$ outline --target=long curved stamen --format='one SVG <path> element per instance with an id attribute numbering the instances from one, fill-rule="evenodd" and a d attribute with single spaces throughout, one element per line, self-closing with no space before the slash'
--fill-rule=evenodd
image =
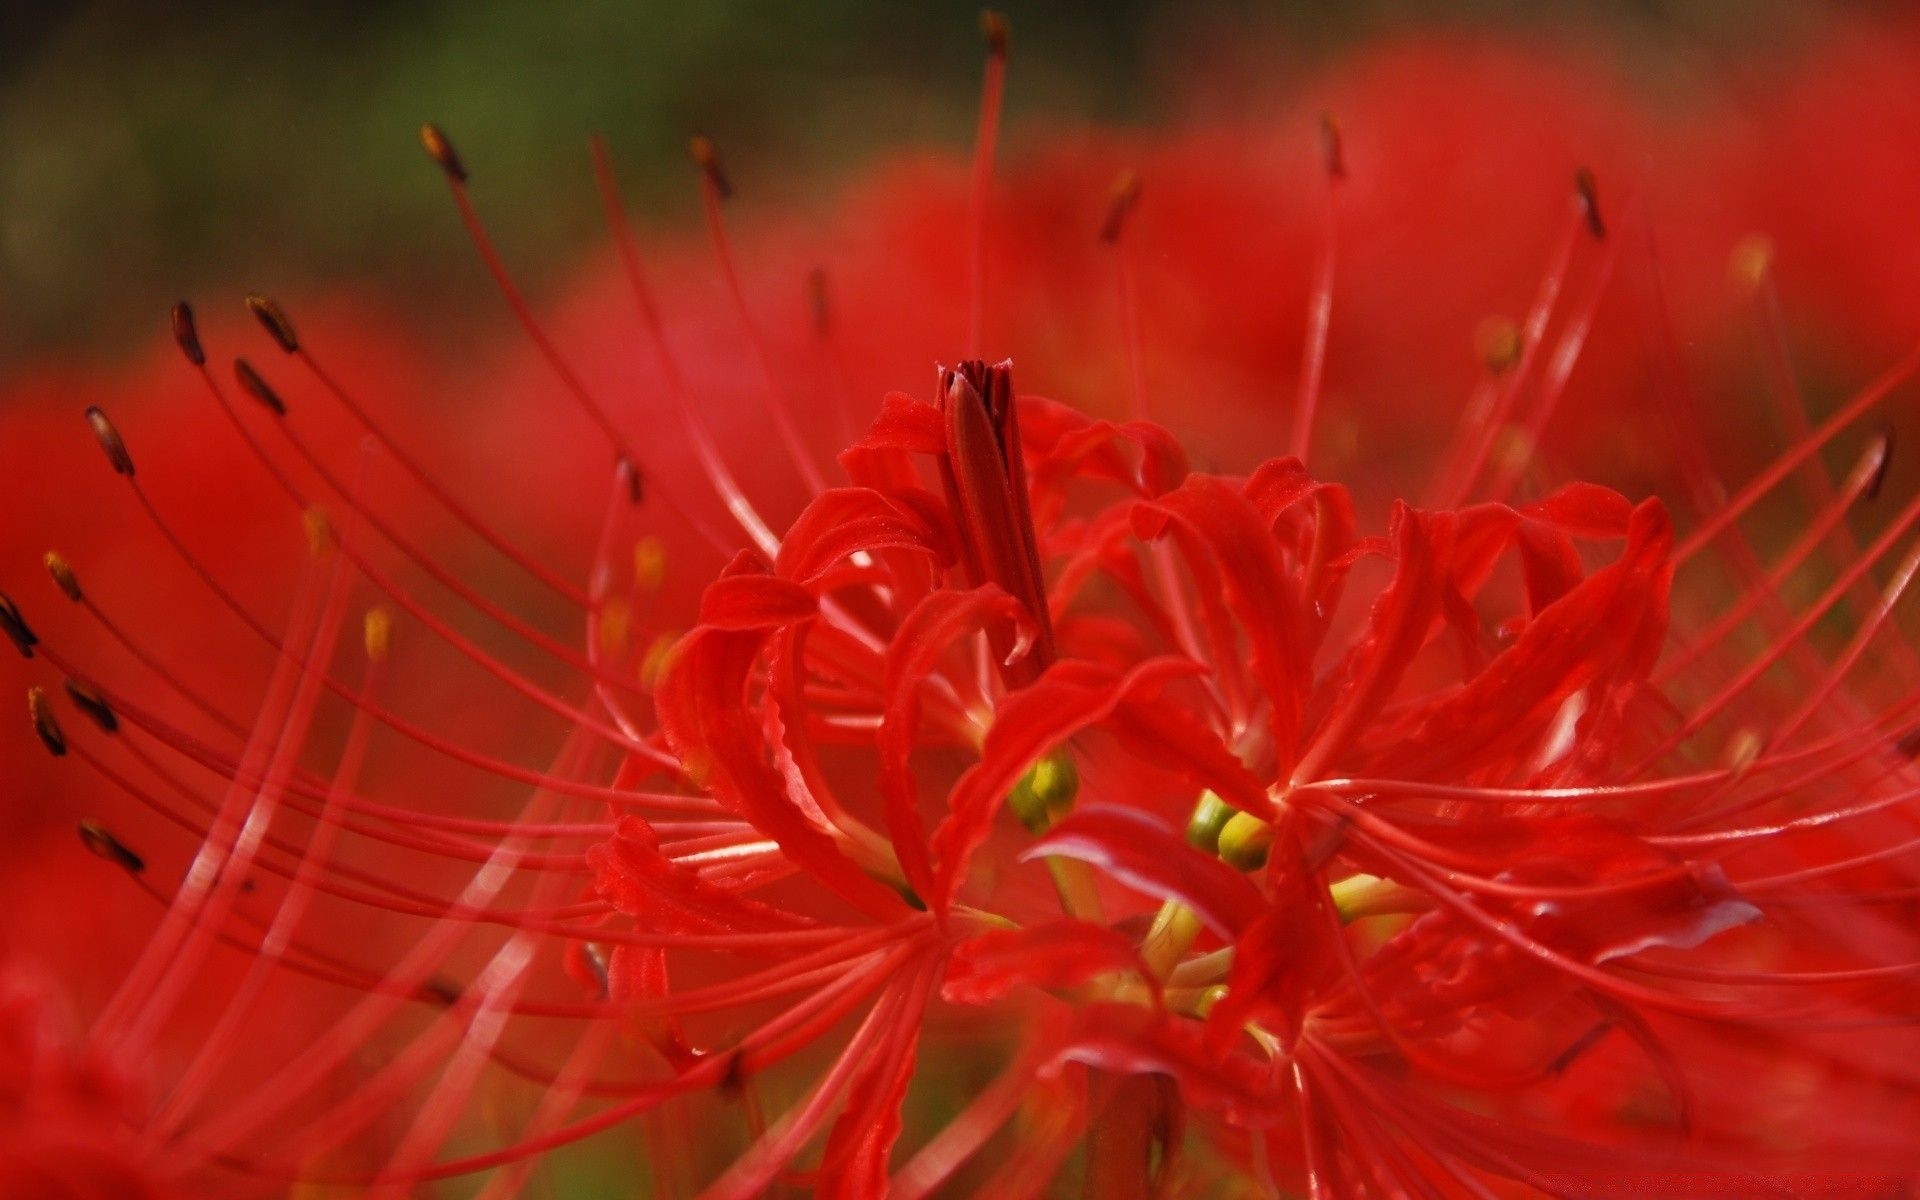
<path id="1" fill-rule="evenodd" d="M 251 856 L 251 844 L 264 830 L 258 818 L 271 819 L 271 794 L 288 763 L 286 745 L 301 742 L 318 696 L 311 664 L 330 658 L 331 638 L 338 627 L 346 598 L 345 577 L 336 569 L 323 602 L 318 565 L 307 566 L 290 623 L 296 645 L 313 638 L 329 652 L 283 652 L 243 756 L 264 781 L 258 791 L 235 782 L 221 802 L 213 827 L 169 908 L 163 924 L 101 1018 L 102 1039 L 108 1043 L 138 1048 L 146 1045 L 169 1015 L 206 944 L 207 931 L 217 926 L 241 880 L 224 874 L 230 869 L 243 877 Z"/>
<path id="2" fill-rule="evenodd" d="M 990 11 L 982 14 L 981 22 L 987 50 L 984 68 L 969 191 L 969 234 L 967 267 L 970 290 L 969 318 L 965 343 L 969 357 L 977 358 L 983 355 L 987 308 L 988 244 L 993 166 L 996 154 L 1005 88 L 1010 30 L 1004 15 Z"/>
<path id="3" fill-rule="evenodd" d="M 721 205 L 733 192 L 710 140 L 696 137 L 693 143 L 693 156 L 700 169 L 702 201 L 714 257 L 759 373 L 768 412 L 789 458 L 810 491 L 816 493 L 826 490 L 826 482 L 793 421 L 790 402 L 776 376 L 770 351 L 749 306 L 736 267 Z"/>
<path id="4" fill-rule="evenodd" d="M 442 170 L 466 230 L 487 271 L 515 319 L 569 396 L 596 426 L 619 457 L 634 465 L 650 487 L 656 481 L 630 442 L 591 393 L 544 330 L 500 256 L 468 193 L 466 169 L 441 130 L 430 124 L 422 128 L 422 140 L 429 153 Z M 683 506 L 670 488 L 656 488 L 668 507 L 714 546 L 723 547 L 726 541 L 701 517 Z"/>
<path id="5" fill-rule="evenodd" d="M 632 296 L 680 420 L 705 475 L 734 520 L 766 557 L 777 555 L 780 543 L 748 498 L 719 451 L 710 428 L 688 397 L 684 377 L 669 343 L 640 259 L 635 237 L 622 202 L 604 139 L 595 138 L 591 145 L 594 169 L 605 215 Z"/>
<path id="6" fill-rule="evenodd" d="M 589 658 L 565 643 L 537 629 L 485 596 L 430 556 L 371 507 L 363 502 L 286 421 L 285 405 L 243 358 L 235 362 L 242 384 L 276 417 L 275 424 L 296 454 L 334 494 L 343 498 L 349 509 L 426 574 L 501 628 L 571 667 L 595 677 L 596 687 L 617 687 L 638 693 L 645 690 L 635 679 L 601 671 Z M 213 398 L 252 454 L 300 512 L 314 508 L 311 498 L 288 476 L 242 420 L 225 393 L 202 366 L 200 372 Z M 412 615 L 419 616 L 424 608 L 366 558 L 354 541 L 341 538 L 339 548 L 374 586 L 388 595 Z"/>
<path id="7" fill-rule="evenodd" d="M 581 725 L 614 746 L 667 767 L 673 765 L 658 749 L 628 738 L 624 733 L 552 695 L 504 664 L 397 589 L 387 594 L 433 633 L 486 672 L 526 698 L 564 720 Z M 282 640 L 227 589 L 194 556 L 133 475 L 125 474 L 128 487 L 154 527 L 223 605 L 255 636 L 277 652 Z M 321 679 L 327 689 L 353 703 L 352 689 L 322 673 Z M 395 718 L 387 722 L 397 729 L 418 729 Z"/>
<path id="8" fill-rule="evenodd" d="M 585 600 L 573 584 L 508 539 L 459 500 L 412 454 L 320 363 L 278 302 L 255 293 L 247 298 L 247 306 L 283 352 L 298 360 L 317 383 L 431 496 L 472 533 L 561 598 L 581 606 Z M 207 360 L 189 304 L 175 303 L 171 314 L 175 339 L 189 362 L 212 384 L 206 366 Z"/>
<path id="9" fill-rule="evenodd" d="M 1337 197 L 1339 186 L 1346 174 L 1345 152 L 1339 127 L 1331 115 L 1322 114 L 1320 132 L 1325 182 L 1324 210 L 1320 248 L 1309 296 L 1307 330 L 1302 355 L 1302 363 L 1288 452 L 1303 463 L 1308 462 L 1315 421 L 1321 398 L 1326 355 L 1331 323 L 1337 255 L 1338 210 Z"/>

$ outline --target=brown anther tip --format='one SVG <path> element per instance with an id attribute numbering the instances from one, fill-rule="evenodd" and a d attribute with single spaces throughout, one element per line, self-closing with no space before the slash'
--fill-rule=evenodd
<path id="1" fill-rule="evenodd" d="M 83 594 L 74 571 L 61 554 L 49 550 L 43 557 L 43 564 L 56 585 L 70 601 L 77 603 L 83 599 Z"/>
<path id="2" fill-rule="evenodd" d="M 237 358 L 234 362 L 234 377 L 244 392 L 278 416 L 284 416 L 287 411 L 286 405 L 274 390 L 265 381 L 254 367 L 245 358 Z"/>
<path id="3" fill-rule="evenodd" d="M 1879 429 L 1876 440 L 1876 462 L 1873 473 L 1863 493 L 1865 499 L 1870 501 L 1878 498 L 1891 465 L 1891 458 L 1896 440 L 1896 430 L 1891 422 L 1884 422 Z"/>
<path id="4" fill-rule="evenodd" d="M 1098 234 L 1100 242 L 1107 245 L 1117 244 L 1123 234 L 1127 220 L 1138 204 L 1142 191 L 1142 180 L 1137 171 L 1129 169 L 1122 172 L 1116 179 L 1110 191 L 1108 204 Z"/>
<path id="5" fill-rule="evenodd" d="M 597 982 L 603 998 L 610 995 L 610 966 L 605 950 L 596 943 L 588 942 L 582 944 L 582 959 Z"/>
<path id="6" fill-rule="evenodd" d="M 117 716 L 101 692 L 91 684 L 70 678 L 65 681 L 65 689 L 72 703 L 92 721 L 102 732 L 110 734 L 118 732 L 119 726 Z"/>
<path id="7" fill-rule="evenodd" d="M 30 719 L 35 732 L 50 754 L 56 757 L 64 756 L 67 752 L 67 743 L 63 732 L 52 711 L 50 703 L 44 690 L 36 685 L 28 688 L 27 698 Z"/>
<path id="8" fill-rule="evenodd" d="M 135 472 L 133 462 L 117 429 L 101 408 L 92 405 L 85 412 L 86 419 L 110 464 L 117 473 L 131 477 Z"/>
<path id="9" fill-rule="evenodd" d="M 1319 122 L 1320 145 L 1324 168 L 1331 179 L 1336 181 L 1346 179 L 1347 172 L 1342 131 L 1337 119 L 1331 113 L 1322 113 Z"/>
<path id="10" fill-rule="evenodd" d="M 748 1082 L 749 1076 L 741 1050 L 735 1049 L 728 1054 L 722 1076 L 717 1085 L 718 1090 L 724 1095 L 733 1096 L 738 1095 Z"/>
<path id="11" fill-rule="evenodd" d="M 184 356 L 190 364 L 197 367 L 205 364 L 206 356 L 198 335 L 197 328 L 190 305 L 186 301 L 175 302 L 170 311 L 170 317 L 173 336 Z"/>
<path id="12" fill-rule="evenodd" d="M 1584 1033 L 1561 1052 L 1546 1068 L 1547 1074 L 1556 1076 L 1561 1075 L 1615 1027 L 1612 1019 L 1603 1019 Z"/>
<path id="13" fill-rule="evenodd" d="M 1591 170 L 1584 167 L 1576 170 L 1574 179 L 1577 195 L 1590 232 L 1596 240 L 1604 240 L 1607 235 L 1607 228 L 1602 216 L 1597 194 L 1596 180 Z"/>
<path id="14" fill-rule="evenodd" d="M 643 476 L 639 466 L 630 459 L 623 457 L 619 461 L 619 469 L 625 481 L 630 503 L 636 507 L 644 501 L 645 493 Z"/>
<path id="15" fill-rule="evenodd" d="M 428 998 L 447 1007 L 452 1007 L 460 1002 L 462 991 L 460 986 L 446 979 L 435 976 L 422 983 L 421 990 Z"/>
<path id="16" fill-rule="evenodd" d="M 273 338 L 283 351 L 289 354 L 296 353 L 300 348 L 297 334 L 285 311 L 272 299 L 259 294 L 250 294 L 245 301 L 247 308 Z"/>
<path id="17" fill-rule="evenodd" d="M 112 863 L 133 874 L 145 871 L 145 862 L 99 822 L 91 819 L 82 819 L 78 825 L 78 832 L 83 844 L 94 855 Z"/>
<path id="18" fill-rule="evenodd" d="M 817 266 L 809 271 L 807 278 L 808 301 L 815 335 L 818 340 L 825 341 L 830 338 L 832 330 L 830 298 L 826 268 Z"/>
<path id="19" fill-rule="evenodd" d="M 710 137 L 697 135 L 690 139 L 690 152 L 695 162 L 720 200 L 730 199 L 733 194 L 732 184 L 720 160 L 716 145 Z"/>
<path id="20" fill-rule="evenodd" d="M 421 127 L 421 138 L 423 146 L 452 182 L 462 184 L 468 181 L 468 173 L 462 161 L 445 134 L 436 124 L 428 123 Z"/>
<path id="21" fill-rule="evenodd" d="M 5 593 L 0 593 L 0 627 L 24 657 L 30 659 L 34 656 L 32 647 L 39 641 L 25 621 L 14 602 Z"/>
<path id="22" fill-rule="evenodd" d="M 995 10 L 983 10 L 980 17 L 980 26 L 989 54 L 1003 58 L 1008 54 L 1010 38 L 1010 25 L 1005 15 Z"/>

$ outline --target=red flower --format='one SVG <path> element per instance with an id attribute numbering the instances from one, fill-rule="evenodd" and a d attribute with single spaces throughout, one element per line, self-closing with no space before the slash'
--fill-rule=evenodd
<path id="1" fill-rule="evenodd" d="M 820 385 L 760 327 L 721 221 L 728 182 L 710 143 L 695 144 L 725 299 L 747 351 L 689 362 L 649 287 L 602 153 L 597 164 L 672 437 L 638 437 L 519 297 L 468 196 L 466 167 L 432 126 L 425 141 L 540 364 L 602 445 L 586 453 L 513 425 L 515 458 L 563 458 L 565 494 L 604 489 L 586 581 L 550 566 L 545 492 L 510 506 L 454 487 L 269 299 L 248 302 L 279 355 L 212 371 L 190 311 L 175 310 L 176 345 L 275 493 L 307 517 L 308 554 L 274 610 L 201 557 L 235 552 L 146 491 L 143 445 L 91 408 L 92 433 L 160 540 L 267 665 L 244 705 L 119 626 L 64 558 L 47 567 L 114 657 L 8 601 L 0 627 L 44 678 L 29 700 L 33 736 L 124 800 L 190 833 L 191 857 L 165 861 L 109 823 L 83 823 L 84 845 L 161 902 L 161 919 L 81 1039 L 50 1038 L 38 1004 L 0 1003 L 0 1096 L 13 1119 L 0 1168 L 77 1191 L 275 1191 L 300 1180 L 396 1195 L 483 1171 L 496 1195 L 547 1169 L 560 1191 L 610 1160 L 663 1195 L 987 1193 L 1416 1195 L 1643 1194 L 1655 1170 L 1756 1190 L 1796 1169 L 1912 1174 L 1914 898 L 1912 649 L 1891 616 L 1920 556 L 1883 566 L 1920 520 L 1920 501 L 1870 521 L 1892 445 L 1878 433 L 1845 477 L 1822 464 L 1916 368 L 1903 359 L 1728 496 L 1685 420 L 1634 427 L 1641 470 L 1676 472 L 1664 501 L 1559 477 L 1539 451 L 1586 352 L 1624 238 L 1641 231 L 1585 174 L 1565 193 L 1531 308 L 1489 337 L 1473 401 L 1417 475 L 1374 461 L 1350 491 L 1323 464 L 1366 462 L 1325 431 L 1360 424 L 1338 396 L 1342 274 L 1327 241 L 1279 384 L 1267 343 L 1232 362 L 1292 406 L 1219 471 L 1197 470 L 1168 427 L 1210 402 L 1194 378 L 1177 397 L 1147 364 L 1169 297 L 1142 293 L 1143 188 L 1127 180 L 1081 240 L 1113 274 L 1123 353 L 1080 376 L 1113 421 L 1016 389 L 1012 365 L 973 357 L 1001 336 L 1040 341 L 1044 292 L 996 254 L 990 185 L 1006 30 L 991 23 L 988 86 L 966 217 L 915 294 L 860 294 L 891 337 L 914 301 L 957 319 L 931 394 L 888 393 L 829 470 L 809 399 L 847 383 L 835 320 L 818 315 Z M 1316 227 L 1330 237 L 1365 170 L 1326 123 Z M 1172 188 L 1179 238 L 1217 244 L 1220 220 L 1190 178 Z M 734 371 L 757 376 L 771 435 L 749 444 L 730 391 Z M 673 595 L 704 578 L 691 628 L 677 635 Z M 364 608 L 363 655 L 350 667 L 338 643 Z M 925 338 L 856 357 L 874 375 Z M 303 424 L 321 403 L 340 418 L 331 443 Z M 1185 316 L 1196 362 L 1222 332 Z M 1005 222 L 1022 248 L 1042 244 L 1025 209 Z M 1237 285 L 1220 307 L 1256 327 Z M 1367 411 L 1431 431 L 1428 413 Z"/>

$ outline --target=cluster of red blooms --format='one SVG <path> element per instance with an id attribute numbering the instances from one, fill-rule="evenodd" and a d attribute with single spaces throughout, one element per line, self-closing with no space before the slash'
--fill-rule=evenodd
<path id="1" fill-rule="evenodd" d="M 1221 202 L 1179 167 L 1221 153 L 1203 138 L 1162 153 L 1174 182 L 1159 226 L 1127 173 L 1073 245 L 1108 277 L 1111 352 L 1079 375 L 1101 417 L 1016 389 L 1013 366 L 977 358 L 990 330 L 1064 305 L 994 245 L 1043 243 L 1076 207 L 997 215 L 992 169 L 1006 58 L 1005 27 L 992 19 L 980 138 L 963 188 L 908 189 L 943 250 L 912 296 L 878 288 L 853 329 L 813 278 L 809 347 L 790 353 L 752 305 L 721 216 L 730 185 L 709 142 L 694 143 L 732 349 L 707 353 L 715 322 L 652 293 L 602 150 L 595 151 L 638 350 L 670 434 L 637 441 L 520 296 L 468 195 L 466 167 L 434 126 L 424 138 L 512 315 L 596 446 L 506 423 L 468 446 L 478 472 L 552 458 L 556 492 L 594 499 L 585 577 L 549 566 L 546 493 L 531 486 L 520 513 L 457 485 L 268 298 L 247 303 L 278 355 L 213 371 L 191 311 L 174 309 L 174 367 L 229 423 L 254 480 L 188 511 L 147 487 L 141 447 L 96 406 L 86 420 L 164 564 L 136 560 L 142 619 L 58 553 L 43 560 L 72 620 L 5 599 L 0 626 L 31 665 L 30 730 L 83 784 L 81 843 L 159 905 L 138 938 L 91 908 L 99 879 L 34 881 L 64 907 L 74 959 L 113 961 L 110 995 L 78 1033 L 23 955 L 0 961 L 0 1179 L 9 1196 L 422 1194 L 461 1178 L 484 1196 L 621 1187 L 650 1196 L 1368 1196 L 1904 1194 L 1920 1100 L 1912 1016 L 1920 970 L 1916 655 L 1895 610 L 1920 565 L 1920 499 L 1882 515 L 1893 437 L 1876 418 L 1920 365 L 1918 350 L 1814 420 L 1778 338 L 1765 344 L 1787 448 L 1732 489 L 1719 485 L 1697 414 L 1678 404 L 1637 447 L 1576 391 L 1630 233 L 1586 172 L 1546 205 L 1545 258 L 1517 321 L 1488 323 L 1459 418 L 1335 405 L 1349 213 L 1366 171 L 1326 120 L 1309 212 L 1305 307 L 1284 389 L 1262 381 L 1269 433 L 1244 412 L 1217 421 L 1256 448 L 1241 471 L 1199 470 L 1167 427 L 1239 375 L 1270 381 L 1279 336 L 1234 295 L 1199 312 L 1148 266 L 1155 233 L 1230 255 Z M 1548 431 L 1571 418 L 1626 475 L 1666 474 L 1666 501 L 1566 478 L 1549 459 Z M 860 390 L 939 327 L 953 343 L 927 394 Z M 261 564 L 282 512 L 301 512 L 309 541 L 289 578 Z M 1367 458 L 1370 415 L 1431 444 L 1420 456 Z M 1749 247 L 1743 279 L 1775 335 L 1768 259 Z M 1212 369 L 1153 385 L 1158 338 Z M 1039 196 L 1082 191 L 1086 170 L 1056 162 Z M 849 431 L 832 467 L 817 444 L 840 417 Z M 596 291 L 584 309 L 588 333 L 615 319 Z M 172 660 L 217 620 L 196 668 Z M 250 690 L 235 639 L 267 665 Z"/>

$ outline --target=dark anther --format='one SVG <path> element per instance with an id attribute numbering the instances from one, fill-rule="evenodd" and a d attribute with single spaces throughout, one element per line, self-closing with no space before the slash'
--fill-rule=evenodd
<path id="1" fill-rule="evenodd" d="M 99 406 L 91 406 L 84 413 L 95 437 L 116 473 L 130 477 L 134 475 L 134 465 L 117 429 Z"/>
<path id="2" fill-rule="evenodd" d="M 1613 1022 L 1609 1020 L 1601 1020 L 1586 1031 L 1558 1055 L 1547 1067 L 1547 1074 L 1552 1075 L 1559 1075 L 1565 1072 L 1574 1062 L 1595 1045 L 1613 1028 Z"/>
<path id="3" fill-rule="evenodd" d="M 748 1073 L 744 1063 L 742 1053 L 738 1049 L 728 1052 L 723 1074 L 718 1084 L 718 1089 L 722 1094 L 730 1097 L 737 1096 L 744 1088 L 748 1080 Z"/>
<path id="4" fill-rule="evenodd" d="M 117 732 L 119 728 L 117 716 L 101 692 L 91 684 L 69 678 L 65 683 L 65 689 L 71 701 L 79 709 L 104 732 L 110 734 Z"/>
<path id="5" fill-rule="evenodd" d="M 1322 113 L 1319 124 L 1320 144 L 1324 167 L 1329 177 L 1334 180 L 1343 180 L 1347 173 L 1343 138 L 1339 122 L 1329 113 Z"/>
<path id="6" fill-rule="evenodd" d="M 436 124 L 428 123 L 421 127 L 421 140 L 428 153 L 453 182 L 462 183 L 467 182 L 468 174 L 463 163 L 444 133 Z"/>
<path id="7" fill-rule="evenodd" d="M 173 304 L 171 311 L 171 325 L 174 338 L 186 359 L 196 367 L 205 364 L 206 357 L 200 341 L 191 308 L 184 300 Z"/>
<path id="8" fill-rule="evenodd" d="M 610 965 L 604 949 L 598 943 L 586 942 L 581 945 L 581 958 L 597 982 L 603 998 L 610 995 Z"/>
<path id="9" fill-rule="evenodd" d="M 43 562 L 49 574 L 62 593 L 71 601 L 77 603 L 83 599 L 83 592 L 69 563 L 58 552 L 48 551 L 43 557 Z"/>
<path id="10" fill-rule="evenodd" d="M 86 848 L 95 855 L 119 866 L 130 873 L 137 874 L 144 871 L 146 865 L 143 859 L 129 848 L 97 821 L 90 819 L 83 819 L 78 826 L 79 835 Z"/>
<path id="11" fill-rule="evenodd" d="M 247 296 L 245 303 L 249 310 L 285 352 L 291 354 L 299 350 L 299 342 L 292 323 L 282 308 L 270 298 L 257 294 Z"/>
<path id="12" fill-rule="evenodd" d="M 1878 433 L 1878 460 L 1864 493 L 1866 500 L 1877 500 L 1891 465 L 1891 457 L 1895 444 L 1895 428 L 1891 422 L 1884 422 Z"/>
<path id="13" fill-rule="evenodd" d="M 809 306 L 816 338 L 824 342 L 830 338 L 832 329 L 830 300 L 827 275 L 824 267 L 817 266 L 808 272 L 807 285 Z"/>
<path id="14" fill-rule="evenodd" d="M 1596 240 L 1604 240 L 1608 233 L 1602 217 L 1597 195 L 1597 185 L 1593 174 L 1588 168 L 1579 168 L 1575 174 L 1575 184 L 1578 197 L 1590 232 Z"/>
<path id="15" fill-rule="evenodd" d="M 242 389 L 277 416 L 284 416 L 287 410 L 285 404 L 278 395 L 265 381 L 251 364 L 245 358 L 237 358 L 234 363 L 234 373 L 236 380 Z"/>
<path id="16" fill-rule="evenodd" d="M 980 26 L 989 54 L 1003 58 L 1008 54 L 1010 36 L 1010 27 L 1007 19 L 1002 13 L 992 10 L 986 10 L 981 13 Z"/>
<path id="17" fill-rule="evenodd" d="M 67 753 L 67 741 L 52 711 L 50 703 L 44 690 L 36 685 L 28 688 L 28 704 L 30 719 L 36 734 L 50 753 L 57 758 Z"/>
<path id="18" fill-rule="evenodd" d="M 1108 205 L 1099 230 L 1099 240 L 1104 244 L 1116 244 L 1123 234 L 1127 220 L 1138 204 L 1142 190 L 1142 180 L 1137 172 L 1129 169 L 1118 176 L 1110 192 Z"/>
<path id="19" fill-rule="evenodd" d="M 717 148 L 712 140 L 705 136 L 694 136 L 690 142 L 690 151 L 695 162 L 721 200 L 729 199 L 733 194 L 732 184 L 719 159 Z"/>
<path id="20" fill-rule="evenodd" d="M 26 623 L 14 602 L 5 593 L 0 593 L 0 627 L 24 657 L 33 658 L 32 647 L 38 643 L 37 637 Z"/>

